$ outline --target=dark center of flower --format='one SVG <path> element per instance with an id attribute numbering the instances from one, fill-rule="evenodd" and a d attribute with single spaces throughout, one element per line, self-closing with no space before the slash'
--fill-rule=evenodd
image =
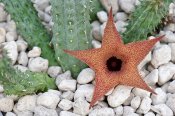
<path id="1" fill-rule="evenodd" d="M 120 71 L 122 66 L 122 60 L 120 59 L 118 59 L 114 56 L 110 57 L 106 62 L 107 68 L 109 71 Z"/>

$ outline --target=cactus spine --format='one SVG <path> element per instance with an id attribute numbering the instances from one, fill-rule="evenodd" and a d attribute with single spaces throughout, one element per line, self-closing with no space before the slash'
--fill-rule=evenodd
<path id="1" fill-rule="evenodd" d="M 171 0 L 142 0 L 141 3 L 131 15 L 131 19 L 129 20 L 129 24 L 125 33 L 123 33 L 124 42 L 127 43 L 140 40 L 146 39 L 149 33 L 153 34 L 152 33 L 158 25 L 160 23 L 161 23 L 162 18 L 164 18 L 168 12 L 169 8 L 169 4 L 173 1 Z"/>
<path id="2" fill-rule="evenodd" d="M 27 41 L 30 47 L 37 46 L 41 48 L 42 50 L 42 54 L 41 56 L 49 60 L 50 65 L 54 65 L 57 64 L 56 60 L 54 57 L 54 50 L 51 49 L 50 44 L 49 46 L 51 36 L 49 34 L 45 28 L 42 24 L 32 3 L 30 0 L 0 0 L 0 2 L 4 3 L 5 4 L 5 8 L 10 15 L 11 15 L 12 19 L 16 22 L 17 30 L 22 37 Z"/>
<path id="3" fill-rule="evenodd" d="M 53 35 L 52 42 L 54 46 L 56 56 L 64 71 L 69 69 L 72 73 L 74 78 L 75 77 L 76 77 L 81 70 L 82 69 L 86 67 L 86 65 L 79 60 L 67 54 L 63 51 L 63 49 L 72 50 L 80 50 L 87 49 L 91 48 L 91 42 L 92 38 L 90 32 L 90 28 L 91 30 L 89 19 L 90 21 L 89 11 L 90 13 L 89 6 L 90 2 L 86 0 L 51 0 L 52 10 L 52 17 L 54 24 L 52 31 L 53 29 Z"/>

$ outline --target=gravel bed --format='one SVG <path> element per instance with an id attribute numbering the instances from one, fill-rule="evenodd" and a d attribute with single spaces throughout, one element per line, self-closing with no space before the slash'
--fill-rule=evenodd
<path id="1" fill-rule="evenodd" d="M 136 88 L 120 85 L 108 92 L 93 108 L 89 109 L 89 105 L 93 95 L 95 72 L 89 68 L 83 69 L 78 76 L 77 80 L 72 78 L 70 71 L 63 72 L 60 66 L 48 66 L 49 64 L 48 60 L 40 57 L 41 51 L 40 47 L 35 46 L 32 50 L 28 50 L 28 45 L 18 33 L 17 35 L 15 22 L 9 17 L 11 16 L 4 11 L 4 5 L 0 3 L 0 45 L 4 45 L 4 48 L 8 50 L 9 56 L 12 60 L 14 66 L 22 71 L 30 70 L 34 72 L 47 72 L 52 78 L 56 78 L 56 84 L 58 88 L 57 90 L 49 90 L 46 92 L 33 95 L 29 95 L 18 98 L 14 96 L 7 96 L 3 94 L 3 86 L 0 84 L 0 116 L 71 116 L 125 116 L 171 116 L 175 115 L 175 33 L 175 23 L 168 23 L 160 33 L 160 35 L 165 34 L 165 39 L 157 43 L 150 53 L 145 58 L 138 67 L 139 71 L 143 78 L 155 91 L 157 95 L 152 94 L 144 90 Z M 118 4 L 113 3 L 115 21 L 116 26 L 119 32 L 123 32 L 127 29 L 125 27 L 127 24 L 128 14 L 135 10 L 135 6 L 139 4 L 139 0 L 118 0 Z M 99 20 L 92 23 L 92 34 L 94 38 L 92 42 L 94 48 L 99 48 L 101 45 L 101 41 L 105 25 L 108 18 L 106 11 L 99 11 L 97 14 Z M 53 24 L 50 14 L 51 7 L 49 1 L 50 0 L 32 0 L 40 18 L 42 19 L 44 24 L 49 31 Z M 175 3 L 170 3 L 169 15 L 175 16 Z M 152 35 L 149 39 L 155 38 Z M 115 2 L 115 0 L 111 0 L 111 2 Z"/>

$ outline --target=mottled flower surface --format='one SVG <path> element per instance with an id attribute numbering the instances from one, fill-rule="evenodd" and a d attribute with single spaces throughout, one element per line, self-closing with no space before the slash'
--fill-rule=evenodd
<path id="1" fill-rule="evenodd" d="M 110 90 L 119 84 L 124 85 L 140 88 L 146 90 L 150 92 L 155 93 L 142 79 L 138 71 L 137 67 L 138 65 L 144 58 L 152 48 L 156 42 L 158 42 L 163 36 L 150 40 L 141 41 L 137 42 L 133 42 L 128 44 L 124 44 L 121 37 L 120 36 L 116 29 L 112 13 L 112 10 L 110 10 L 109 17 L 105 30 L 102 42 L 102 47 L 97 49 L 82 50 L 74 51 L 65 50 L 65 52 L 79 59 L 89 65 L 89 67 L 93 69 L 96 73 L 95 84 L 95 89 L 94 93 L 90 106 L 91 107 L 102 97 Z"/>

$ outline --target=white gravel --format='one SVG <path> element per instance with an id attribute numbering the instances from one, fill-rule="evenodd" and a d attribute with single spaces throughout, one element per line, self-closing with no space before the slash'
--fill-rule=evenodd
<path id="1" fill-rule="evenodd" d="M 76 80 L 71 77 L 70 71 L 64 71 L 58 66 L 49 66 L 48 60 L 41 57 L 40 56 L 42 52 L 38 46 L 35 46 L 31 49 L 28 48 L 28 43 L 17 33 L 16 24 L 4 10 L 4 6 L 0 3 L 0 46 L 4 46 L 4 49 L 7 49 L 9 57 L 12 59 L 14 67 L 22 71 L 30 70 L 36 72 L 47 72 L 50 77 L 55 78 L 55 82 L 57 86 L 57 90 L 49 90 L 46 92 L 33 95 L 28 95 L 21 97 L 18 99 L 12 99 L 12 97 L 6 96 L 3 93 L 4 90 L 2 85 L 0 85 L 0 116 L 72 116 L 127 116 L 171 116 L 175 115 L 175 43 L 175 25 L 172 23 L 166 25 L 160 35 L 166 35 L 162 41 L 157 43 L 150 53 L 143 60 L 138 67 L 141 74 L 146 83 L 154 89 L 157 95 L 151 93 L 141 89 L 121 85 L 116 87 L 109 92 L 94 106 L 90 110 L 89 107 L 94 91 L 94 85 L 95 73 L 91 68 L 86 68 L 81 71 Z M 107 13 L 112 5 L 113 8 L 114 20 L 118 31 L 122 33 L 126 30 L 127 21 L 131 12 L 135 9 L 136 5 L 141 3 L 137 0 L 100 0 L 106 10 L 97 12 L 98 20 L 92 22 L 92 33 L 93 39 L 92 43 L 94 48 L 100 48 L 102 38 L 108 17 Z M 32 0 L 40 18 L 47 29 L 51 29 L 53 25 L 50 14 L 51 10 L 51 5 L 49 4 L 49 0 Z M 173 2 L 170 6 L 169 15 L 175 16 L 175 5 Z M 153 36 L 148 39 L 154 38 Z"/>

